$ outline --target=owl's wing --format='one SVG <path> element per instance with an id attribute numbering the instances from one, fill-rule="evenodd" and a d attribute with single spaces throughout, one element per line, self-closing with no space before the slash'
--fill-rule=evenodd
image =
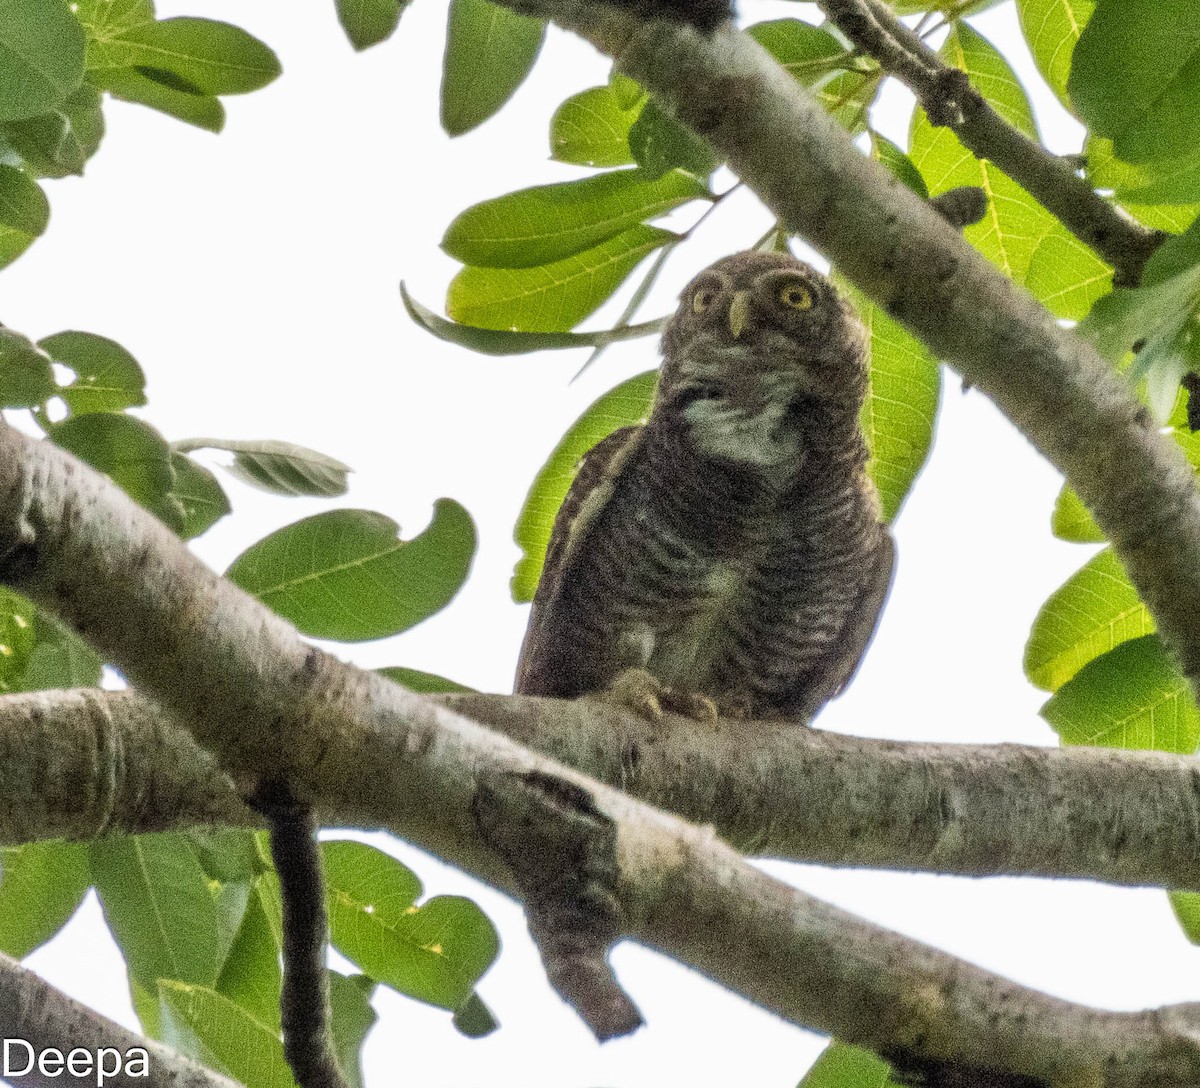
<path id="1" fill-rule="evenodd" d="M 556 516 L 542 571 L 534 597 L 529 623 L 518 662 L 514 692 L 541 691 L 545 684 L 538 679 L 539 660 L 538 651 L 543 645 L 561 587 L 581 542 L 608 502 L 621 469 L 640 446 L 645 427 L 641 425 L 619 428 L 588 451 Z"/>
<path id="2" fill-rule="evenodd" d="M 822 679 L 807 695 L 808 713 L 815 713 L 824 703 L 840 694 L 854 676 L 873 636 L 892 582 L 895 550 L 894 539 L 884 525 L 878 547 L 874 550 L 872 567 L 861 597 L 845 626 L 827 653 L 824 662 L 813 671 Z"/>

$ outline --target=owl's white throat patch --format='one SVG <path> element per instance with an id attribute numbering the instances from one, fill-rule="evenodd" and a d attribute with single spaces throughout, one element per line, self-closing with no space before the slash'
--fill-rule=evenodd
<path id="1" fill-rule="evenodd" d="M 692 440 L 698 451 L 705 455 L 754 466 L 773 467 L 789 462 L 798 463 L 802 453 L 801 437 L 796 429 L 784 425 L 789 403 L 783 399 L 768 397 L 751 409 L 721 394 L 695 400 L 684 409 L 683 416 L 687 422 Z"/>

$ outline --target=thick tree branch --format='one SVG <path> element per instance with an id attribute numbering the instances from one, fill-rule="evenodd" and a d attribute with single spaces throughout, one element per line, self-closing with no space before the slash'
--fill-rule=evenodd
<path id="1" fill-rule="evenodd" d="M 1200 759 L 1157 752 L 880 741 L 767 722 L 721 722 L 713 726 L 674 716 L 653 724 L 604 700 L 562 701 L 504 695 L 448 695 L 429 700 L 496 730 L 510 739 L 694 822 L 707 824 L 744 853 L 798 861 L 972 875 L 1039 875 L 1200 891 Z M 0 843 L 177 829 L 198 825 L 258 826 L 260 817 L 241 803 L 231 781 L 192 739 L 163 721 L 159 708 L 132 692 L 54 691 L 0 697 Z M 327 826 L 381 827 L 406 833 L 390 811 L 357 801 L 349 811 L 316 782 L 313 800 Z M 35 774 L 49 785 L 45 799 L 31 791 Z M 112 756 L 95 757 L 102 743 Z"/>
<path id="2" fill-rule="evenodd" d="M 1081 240 L 1115 268 L 1118 285 L 1136 286 L 1144 264 L 1166 235 L 1142 227 L 1103 199 L 1069 164 L 1005 121 L 970 83 L 966 73 L 945 63 L 921 38 L 901 23 L 881 0 L 818 0 L 819 6 L 860 51 L 868 55 L 913 91 L 934 125 L 947 126 L 977 158 L 989 160 L 1028 191 Z"/>
<path id="3" fill-rule="evenodd" d="M 1200 1007 L 1178 1006 L 1139 1013 L 1105 1012 L 1051 998 L 822 903 L 757 870 L 715 836 L 541 757 L 429 701 L 307 646 L 290 626 L 208 570 L 173 535 L 108 482 L 55 447 L 0 425 L 0 580 L 60 614 L 213 751 L 238 782 L 281 773 L 309 801 L 319 791 L 351 816 L 388 810 L 403 836 L 511 892 L 516 882 L 510 868 L 479 834 L 475 806 L 483 776 L 563 781 L 613 828 L 611 894 L 621 933 L 686 962 L 786 1018 L 888 1054 L 972 1068 L 994 1068 L 1053 1083 L 1085 1083 L 1101 1088 L 1191 1088 L 1200 1078 Z"/>
<path id="4" fill-rule="evenodd" d="M 57 990 L 10 957 L 0 954 L 0 1030 L 9 1047 L 13 1071 L 23 1069 L 32 1056 L 33 1064 L 26 1074 L 10 1078 L 12 1082 L 42 1088 L 60 1088 L 64 1085 L 95 1087 L 99 1082 L 111 1088 L 237 1088 L 237 1083 L 154 1041 L 136 1035 Z M 70 1076 L 72 1068 L 82 1071 L 86 1057 L 77 1054 L 74 1066 L 39 1066 L 38 1057 L 53 1048 L 65 1056 L 81 1050 L 92 1058 L 87 1074 Z M 98 1068 L 102 1066 L 106 1075 L 98 1079 Z M 14 1039 L 28 1044 L 28 1050 Z M 146 1054 L 144 1064 L 138 1052 Z"/>
<path id="5" fill-rule="evenodd" d="M 705 139 L 790 231 L 804 236 L 829 257 L 846 276 L 987 395 L 1068 479 L 1111 541 L 1193 687 L 1200 691 L 1200 510 L 1191 469 L 1178 449 L 1160 435 L 1126 382 L 1087 345 L 978 254 L 928 204 L 860 151 L 807 90 L 791 79 L 763 49 L 738 30 L 721 26 L 710 37 L 660 21 L 646 22 L 587 0 L 521 0 L 522 6 L 581 34 L 615 59 L 620 69 L 646 87 L 661 105 Z"/>

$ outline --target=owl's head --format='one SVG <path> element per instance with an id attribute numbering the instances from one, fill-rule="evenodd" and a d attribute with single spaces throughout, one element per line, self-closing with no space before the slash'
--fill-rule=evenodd
<path id="1" fill-rule="evenodd" d="M 866 332 L 854 311 L 823 275 L 788 254 L 749 251 L 724 258 L 701 272 L 683 292 L 678 310 L 667 325 L 663 340 L 664 363 L 658 396 L 664 411 L 682 416 L 702 449 L 735 460 L 764 464 L 788 459 L 804 444 L 800 432 L 826 431 L 832 418 L 856 419 L 867 385 Z"/>

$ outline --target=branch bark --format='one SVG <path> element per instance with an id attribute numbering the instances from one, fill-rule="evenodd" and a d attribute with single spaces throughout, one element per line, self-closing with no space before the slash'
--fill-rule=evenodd
<path id="1" fill-rule="evenodd" d="M 675 716 L 654 725 L 605 700 L 562 701 L 507 695 L 443 695 L 428 700 L 501 733 L 518 743 L 696 823 L 706 823 L 744 853 L 812 863 L 931 871 L 964 875 L 1038 875 L 1200 891 L 1200 760 L 1187 756 L 1115 749 L 901 743 L 841 735 L 769 722 L 719 722 L 715 727 Z M 262 819 L 242 802 L 231 780 L 190 737 L 170 724 L 156 705 L 131 692 L 37 692 L 0 698 L 0 843 L 180 829 L 198 825 L 259 826 Z M 316 782 L 312 799 L 327 826 L 382 827 L 402 835 L 407 831 L 390 810 L 358 800 L 349 811 Z"/>
<path id="2" fill-rule="evenodd" d="M 966 73 L 945 63 L 920 37 L 899 21 L 881 0 L 818 0 L 819 6 L 860 51 L 876 59 L 884 70 L 912 89 L 934 125 L 948 127 L 977 158 L 989 160 L 1019 184 L 1116 270 L 1115 282 L 1122 286 L 1137 286 L 1146 261 L 1167 235 L 1146 229 L 1103 199 L 1069 164 L 1006 122 L 970 83 Z"/>
<path id="3" fill-rule="evenodd" d="M 98 1083 L 117 1088 L 239 1088 L 237 1083 L 154 1041 L 135 1034 L 63 994 L 11 958 L 0 953 L 0 1023 L 5 1041 L 21 1040 L 30 1047 L 35 1062 L 28 1073 L 14 1077 L 14 1081 L 43 1088 L 61 1088 L 64 1084 L 92 1088 Z M 80 1049 L 92 1057 L 90 1072 L 83 1076 L 70 1075 L 70 1067 L 59 1066 L 57 1072 L 46 1072 L 36 1058 L 51 1048 L 67 1055 Z M 24 1047 L 11 1042 L 14 1069 L 22 1068 L 27 1057 Z M 106 1075 L 98 1080 L 97 1063 L 103 1060 Z M 144 1051 L 146 1059 L 144 1064 L 129 1051 Z"/>
<path id="4" fill-rule="evenodd" d="M 1189 1088 L 1200 1079 L 1200 1006 L 1175 1006 L 1138 1013 L 1107 1012 L 1054 999 L 824 904 L 759 871 L 707 829 L 684 823 L 495 735 L 459 715 L 307 646 L 290 626 L 208 570 L 171 533 L 104 479 L 53 446 L 0 426 L 0 580 L 59 613 L 216 754 L 237 783 L 280 772 L 310 800 L 319 792 L 350 814 L 387 810 L 403 836 L 511 892 L 516 882 L 505 861 L 485 843 L 474 813 L 482 779 L 509 776 L 546 785 L 557 780 L 611 828 L 610 914 L 621 934 L 666 952 L 785 1017 L 916 1066 L 962 1068 L 978 1083 L 978 1070 L 998 1069 L 1041 1081 L 1117 1088 Z"/>

